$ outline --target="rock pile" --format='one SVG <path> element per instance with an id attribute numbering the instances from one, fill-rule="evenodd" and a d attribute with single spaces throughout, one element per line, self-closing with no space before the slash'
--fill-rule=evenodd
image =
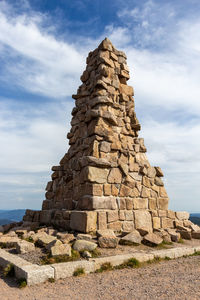
<path id="1" fill-rule="evenodd" d="M 159 166 L 154 167 L 150 165 L 146 155 L 146 149 L 143 139 L 138 137 L 138 133 L 141 127 L 135 113 L 133 88 L 126 84 L 130 76 L 125 53 L 116 49 L 106 37 L 95 51 L 89 53 L 87 60 L 87 66 L 81 77 L 82 83 L 78 89 L 77 94 L 72 96 L 76 100 L 72 113 L 71 129 L 67 136 L 69 140 L 69 149 L 60 162 L 59 166 L 53 166 L 52 180 L 46 186 L 46 199 L 43 203 L 42 211 L 27 211 L 23 221 L 28 222 L 49 225 L 66 230 L 73 230 L 86 233 L 109 229 L 115 231 L 130 232 L 137 230 L 142 237 L 156 231 L 161 233 L 165 230 L 165 236 L 176 227 L 180 234 L 186 238 L 190 238 L 192 229 L 187 228 L 192 224 L 188 223 L 189 214 L 185 212 L 174 212 L 168 209 L 169 199 L 162 180 L 163 173 Z M 109 235 L 101 239 L 101 242 L 110 241 L 110 243 L 116 243 L 113 237 Z M 173 235 L 175 240 L 176 231 Z M 135 235 L 133 240 L 137 239 Z"/>

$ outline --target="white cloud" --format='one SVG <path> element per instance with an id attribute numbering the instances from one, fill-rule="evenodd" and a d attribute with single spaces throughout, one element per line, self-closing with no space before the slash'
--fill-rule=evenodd
<path id="1" fill-rule="evenodd" d="M 39 104 L 25 104 L 16 106 L 15 102 L 11 101 L 8 102 L 0 98 L 1 103 L 0 108 L 0 164 L 1 168 L 0 181 L 0 190 L 1 208 L 16 207 L 21 208 L 25 207 L 40 208 L 44 196 L 46 183 L 51 179 L 51 166 L 59 164 L 60 160 L 64 155 L 67 150 L 68 146 L 66 135 L 70 128 L 69 119 L 70 121 L 70 115 L 73 105 L 73 101 L 65 102 L 55 102 Z M 16 198 L 22 199 L 16 203 Z"/>
<path id="2" fill-rule="evenodd" d="M 23 104 L 23 109 L 19 108 L 13 111 L 14 107 L 12 101 L 8 104 L 4 102 L 1 103 L 0 120 L 1 118 L 0 129 L 0 142 L 1 146 L 0 151 L 0 161 L 1 169 L 5 172 L 44 172 L 48 170 L 53 163 L 59 163 L 54 159 L 60 160 L 62 154 L 64 155 L 65 150 L 68 145 L 66 137 L 67 132 L 70 130 L 69 123 L 66 124 L 66 120 L 70 120 L 70 113 L 73 106 L 73 101 L 66 103 L 63 102 L 40 104 L 35 108 L 35 104 L 29 105 Z"/>
<path id="3" fill-rule="evenodd" d="M 48 33 L 48 30 L 43 27 L 42 22 L 45 16 L 39 15 L 29 15 L 24 14 L 19 16 L 7 15 L 0 5 L 0 51 L 2 57 L 6 57 L 4 67 L 1 71 L 1 79 L 7 80 L 7 82 L 12 78 L 15 84 L 29 91 L 52 97 L 63 97 L 76 92 L 77 86 L 77 81 L 80 76 L 81 69 L 83 69 L 85 64 L 85 57 L 84 49 L 81 49 L 81 45 L 79 45 L 79 49 L 70 43 L 64 42 L 56 38 L 52 33 Z"/>

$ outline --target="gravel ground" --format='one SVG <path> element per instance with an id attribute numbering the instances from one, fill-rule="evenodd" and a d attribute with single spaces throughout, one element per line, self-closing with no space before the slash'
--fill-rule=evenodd
<path id="1" fill-rule="evenodd" d="M 74 277 L 63 280 L 59 280 L 54 283 L 47 283 L 31 287 L 27 287 L 23 289 L 18 289 L 15 279 L 3 280 L 2 273 L 0 275 L 0 299 L 3 300 L 41 300 L 77 300 L 81 299 L 92 300 L 98 299 L 113 300 L 132 300 L 136 299 L 141 300 L 167 299 L 184 300 L 200 300 L 200 256 L 195 256 L 168 261 L 164 261 L 137 269 L 126 269 L 111 271 L 79 277 Z"/>

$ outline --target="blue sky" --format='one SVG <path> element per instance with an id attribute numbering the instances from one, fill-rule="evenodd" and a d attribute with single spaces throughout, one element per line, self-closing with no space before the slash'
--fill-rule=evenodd
<path id="1" fill-rule="evenodd" d="M 117 48 L 126 52 L 131 75 L 129 83 L 135 90 L 136 113 L 142 125 L 141 137 L 145 138 L 148 157 L 152 165 L 158 165 L 163 169 L 165 176 L 165 183 L 170 199 L 170 209 L 200 212 L 200 193 L 199 189 L 200 175 L 200 20 L 200 2 L 193 0 L 172 1 L 150 0 L 132 1 L 112 0 L 75 0 L 71 1 L 65 0 L 23 0 L 13 1 L 0 1 L 0 169 L 0 209 L 27 208 L 40 209 L 44 195 L 45 184 L 50 178 L 52 165 L 57 165 L 68 148 L 66 135 L 70 128 L 71 111 L 74 104 L 70 94 L 75 93 L 80 83 L 80 76 L 85 67 L 85 60 L 88 52 L 96 48 L 102 39 L 108 36 Z"/>

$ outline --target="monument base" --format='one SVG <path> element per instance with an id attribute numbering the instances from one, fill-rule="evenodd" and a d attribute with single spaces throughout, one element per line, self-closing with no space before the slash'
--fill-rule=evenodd
<path id="1" fill-rule="evenodd" d="M 65 210 L 42 210 L 41 211 L 27 210 L 23 220 L 25 222 L 36 222 L 40 225 L 52 226 L 67 231 L 74 231 L 86 233 L 95 232 L 98 230 L 110 229 L 116 232 L 130 232 L 136 228 L 142 235 L 144 235 L 149 232 L 153 232 L 155 230 L 173 228 L 184 226 L 186 226 L 189 218 L 189 213 L 185 212 L 176 212 L 169 210 L 146 210 L 141 209 L 135 210 L 93 210 L 87 211 L 69 210 Z"/>

